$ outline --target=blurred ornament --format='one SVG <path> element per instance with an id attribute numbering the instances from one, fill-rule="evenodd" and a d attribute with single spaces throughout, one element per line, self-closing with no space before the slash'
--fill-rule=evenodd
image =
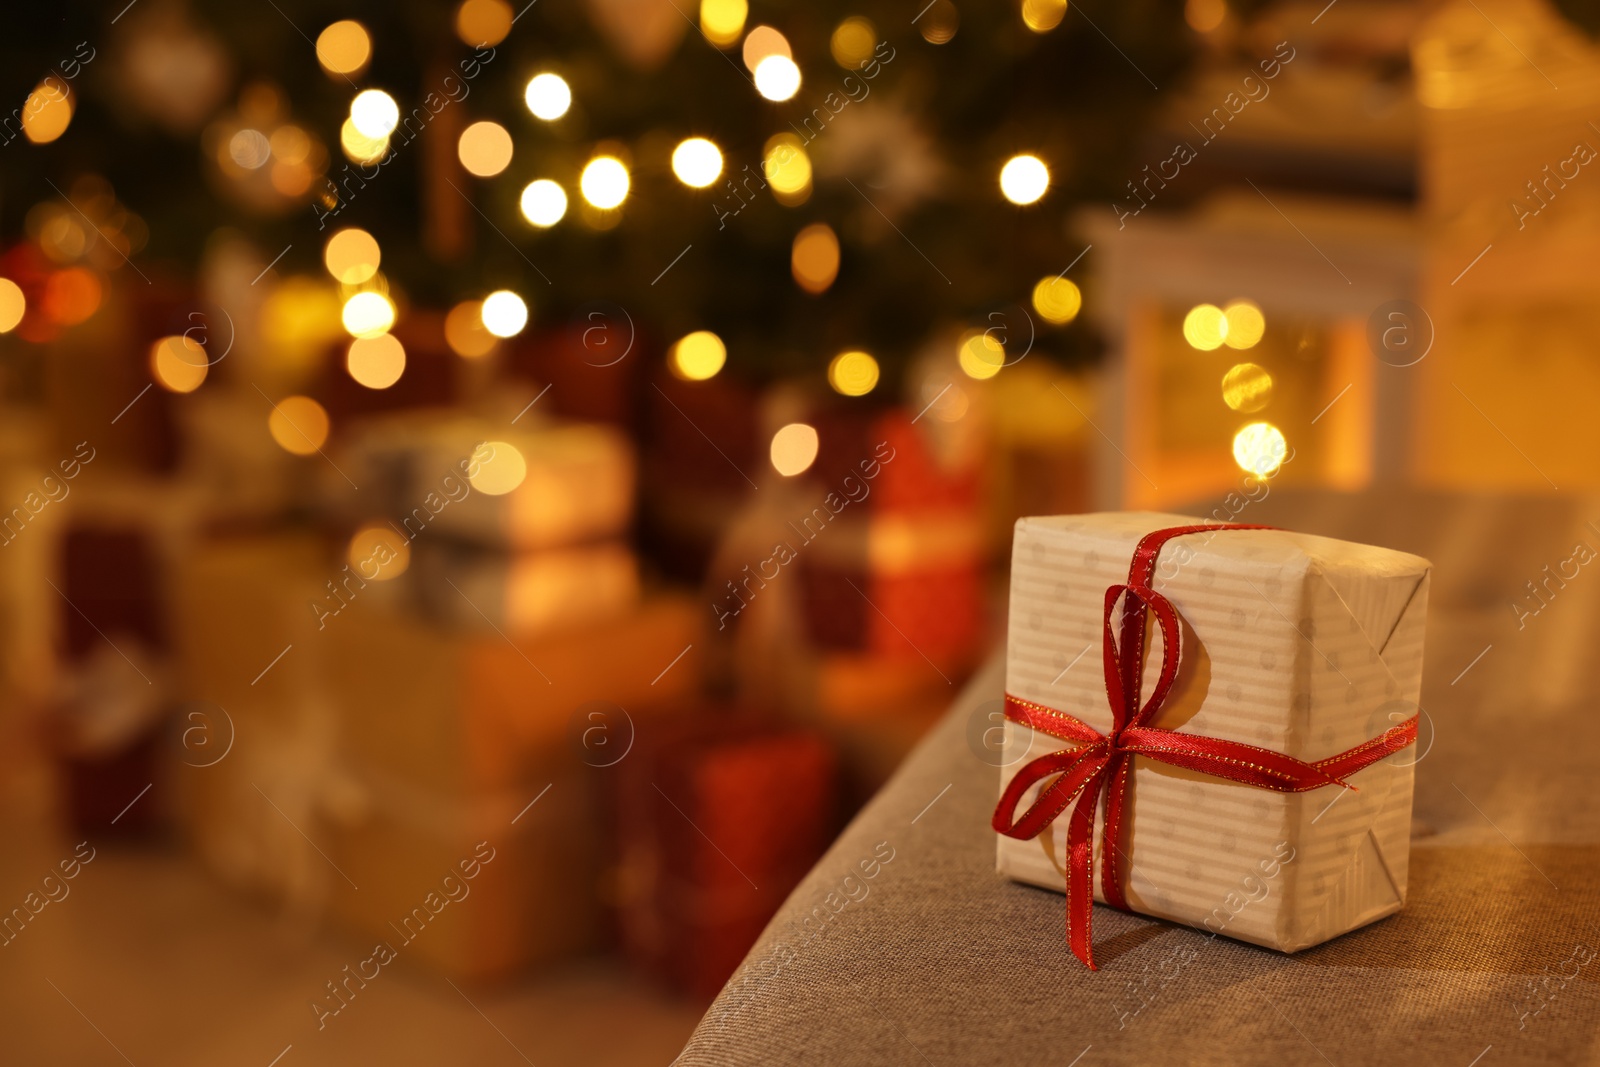
<path id="1" fill-rule="evenodd" d="M 113 75 L 118 87 L 115 100 L 126 103 L 173 135 L 188 135 L 196 131 L 221 102 L 233 75 L 228 53 L 220 39 L 195 25 L 185 4 L 178 0 L 158 0 L 137 5 L 122 19 Z"/>
<path id="2" fill-rule="evenodd" d="M 937 152 L 937 140 L 905 99 L 878 98 L 845 108 L 827 127 L 827 136 L 816 141 L 818 175 L 827 178 L 848 177 L 870 193 L 873 206 L 868 213 L 875 218 L 879 210 L 893 220 L 940 192 L 949 171 Z"/>
<path id="3" fill-rule="evenodd" d="M 635 69 L 648 72 L 660 67 L 677 47 L 690 23 L 674 3 L 661 3 L 656 0 L 587 0 L 586 6 L 591 21 L 617 52 Z"/>

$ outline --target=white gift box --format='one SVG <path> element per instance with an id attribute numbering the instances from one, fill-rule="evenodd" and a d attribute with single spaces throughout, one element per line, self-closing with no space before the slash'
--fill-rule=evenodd
<path id="1" fill-rule="evenodd" d="M 1150 726 L 1255 745 L 1310 763 L 1343 753 L 1417 716 L 1430 563 L 1414 555 L 1284 530 L 1222 530 L 1179 536 L 1162 547 L 1150 586 L 1173 604 L 1182 626 L 1182 661 L 1173 688 Z M 1347 777 L 1354 790 L 1330 786 L 1285 794 L 1134 755 L 1124 819 L 1122 885 L 1131 910 L 1288 952 L 1298 951 L 1398 911 L 1406 898 L 1413 770 L 1420 748 L 1411 744 Z M 1106 588 L 1127 582 L 1135 548 L 1146 533 L 1205 521 L 1154 513 L 1107 513 L 1021 519 L 1015 530 L 1007 660 L 1007 694 L 1074 716 L 1105 735 L 1114 729 L 1101 656 Z M 1033 840 L 998 836 L 997 869 L 1015 880 L 1062 891 L 1068 818 L 1063 814 Z M 1076 746 L 1012 721 L 1006 722 L 1000 789 L 1033 758 Z M 1161 667 L 1159 639 L 1151 633 L 1142 693 L 1150 694 Z M 1094 843 L 1096 900 L 1101 894 L 1102 829 L 1097 818 Z M 1052 780 L 1048 778 L 1024 795 L 1020 811 Z"/>

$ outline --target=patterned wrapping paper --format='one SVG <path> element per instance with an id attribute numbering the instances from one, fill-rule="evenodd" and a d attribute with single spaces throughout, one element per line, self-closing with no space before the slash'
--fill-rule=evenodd
<path id="1" fill-rule="evenodd" d="M 1204 532 L 1175 539 L 1162 550 L 1152 587 L 1170 599 L 1182 620 L 1184 650 L 1177 682 L 1152 726 L 1262 746 L 1311 763 L 1379 736 L 1417 713 L 1430 563 L 1410 554 L 1285 531 Z M 1350 777 L 1355 789 L 1278 793 L 1135 757 L 1123 848 L 1127 898 L 1131 909 L 1292 953 L 1398 911 L 1405 901 L 1415 748 L 1404 748 Z M 1007 667 L 1007 692 L 1075 716 L 1104 733 L 1113 727 L 1100 659 L 1106 587 L 1126 581 L 1135 545 L 1148 532 L 1203 520 L 1153 513 L 1106 513 L 1019 520 L 1015 533 Z M 998 837 L 997 869 L 1013 879 L 1061 891 L 1067 819 L 1060 818 L 1032 841 Z M 1067 744 L 1007 721 L 1000 790 L 1027 761 Z M 1155 637 L 1144 667 L 1144 693 L 1150 693 L 1160 666 Z M 1103 841 L 1096 825 L 1096 900 Z"/>

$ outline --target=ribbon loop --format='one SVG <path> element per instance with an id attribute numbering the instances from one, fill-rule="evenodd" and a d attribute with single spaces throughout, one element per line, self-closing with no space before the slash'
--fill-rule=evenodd
<path id="1" fill-rule="evenodd" d="M 1125 853 L 1122 830 L 1134 755 L 1255 787 L 1292 794 L 1331 785 L 1354 789 L 1345 778 L 1415 742 L 1418 729 L 1415 717 L 1343 753 L 1312 763 L 1251 745 L 1149 726 L 1162 708 L 1176 680 L 1182 657 L 1181 624 L 1171 600 L 1151 588 L 1161 546 L 1173 537 L 1204 531 L 1267 530 L 1267 526 L 1205 524 L 1157 530 L 1141 539 L 1134 554 L 1127 583 L 1109 586 L 1104 599 L 1103 670 L 1113 729 L 1108 736 L 1065 712 L 1006 694 L 1006 719 L 1081 747 L 1057 750 L 1027 762 L 1007 785 L 991 819 L 994 831 L 1016 839 L 1031 839 L 1046 831 L 1070 808 L 1067 838 L 1067 937 L 1074 955 L 1095 971 L 1091 937 L 1094 830 L 1096 809 L 1103 810 L 1101 893 L 1108 904 L 1128 911 L 1121 868 Z M 1162 641 L 1162 663 L 1148 700 L 1140 702 L 1147 628 L 1152 613 Z M 1017 816 L 1025 795 L 1037 784 L 1040 788 L 1032 803 Z"/>

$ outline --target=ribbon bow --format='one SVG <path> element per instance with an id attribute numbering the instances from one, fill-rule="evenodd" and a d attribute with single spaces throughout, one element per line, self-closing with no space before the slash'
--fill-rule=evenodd
<path id="1" fill-rule="evenodd" d="M 995 832 L 1017 839 L 1034 839 L 1071 807 L 1067 838 L 1067 933 L 1072 952 L 1095 971 L 1091 939 L 1093 836 L 1096 809 L 1104 808 L 1101 885 L 1106 904 L 1130 911 L 1123 889 L 1122 822 L 1129 792 L 1131 757 L 1136 755 L 1249 785 L 1281 792 L 1302 792 L 1330 785 L 1354 789 L 1345 778 L 1416 741 L 1417 716 L 1341 754 L 1311 763 L 1247 744 L 1148 726 L 1163 706 L 1177 675 L 1181 659 L 1181 628 L 1171 601 L 1150 587 L 1161 546 L 1174 537 L 1200 532 L 1274 529 L 1257 525 L 1202 524 L 1158 530 L 1139 540 L 1126 584 L 1109 586 L 1104 599 L 1103 670 L 1114 727 L 1105 735 L 1068 713 L 1006 694 L 1005 717 L 1041 733 L 1079 744 L 1029 760 L 1009 782 L 991 819 Z M 1140 705 L 1147 619 L 1153 613 L 1162 637 L 1162 667 L 1149 698 Z M 1028 788 L 1053 777 L 1019 818 L 1016 813 Z M 1123 602 L 1119 640 L 1112 626 L 1118 602 Z"/>

